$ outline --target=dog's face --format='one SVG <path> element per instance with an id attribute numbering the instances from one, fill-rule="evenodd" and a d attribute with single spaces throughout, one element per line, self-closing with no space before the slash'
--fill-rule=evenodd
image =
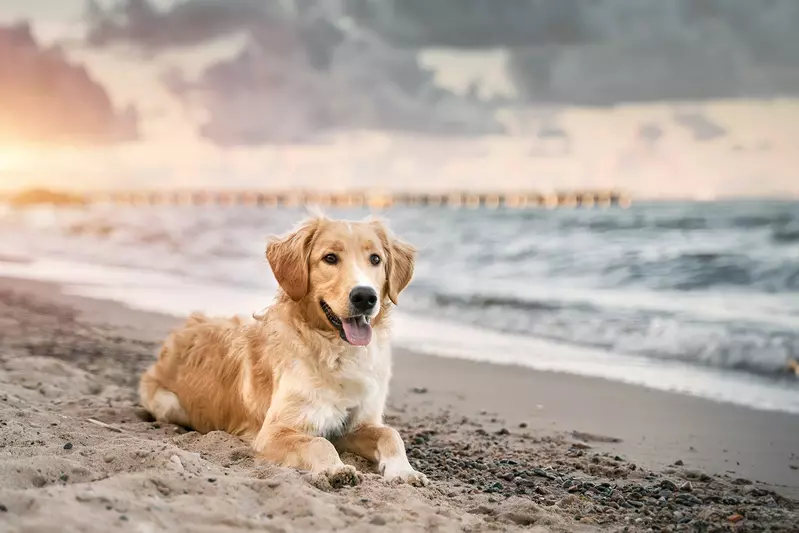
<path id="1" fill-rule="evenodd" d="M 316 316 L 321 327 L 338 332 L 342 339 L 353 345 L 366 346 L 371 341 L 372 326 L 387 298 L 396 304 L 398 296 L 410 281 L 413 273 L 415 251 L 413 247 L 393 237 L 379 220 L 352 222 L 315 218 L 304 223 L 290 235 L 271 241 L 267 248 L 267 258 L 280 286 L 293 301 L 306 303 L 305 308 Z"/>

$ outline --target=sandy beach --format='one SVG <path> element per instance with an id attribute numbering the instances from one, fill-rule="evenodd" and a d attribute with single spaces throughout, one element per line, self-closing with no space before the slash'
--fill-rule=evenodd
<path id="1" fill-rule="evenodd" d="M 360 486 L 338 490 L 316 484 L 302 473 L 257 462 L 243 442 L 219 431 L 206 435 L 152 422 L 137 404 L 135 388 L 141 371 L 152 361 L 160 339 L 176 321 L 174 317 L 134 311 L 116 303 L 66 296 L 54 285 L 3 278 L 0 282 L 0 532 L 149 531 L 578 531 L 604 530 L 659 531 L 799 530 L 799 416 L 755 410 L 600 380 L 427 356 L 397 349 L 388 421 L 402 432 L 412 464 L 432 479 L 430 488 L 388 485 L 359 459 L 344 457 L 364 473 Z"/>

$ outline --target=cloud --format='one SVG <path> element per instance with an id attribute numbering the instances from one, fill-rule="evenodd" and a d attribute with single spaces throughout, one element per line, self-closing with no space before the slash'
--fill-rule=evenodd
<path id="1" fill-rule="evenodd" d="M 331 131 L 369 129 L 463 135 L 502 132 L 488 104 L 453 94 L 436 86 L 432 74 L 419 66 L 415 54 L 385 47 L 378 41 L 344 39 L 334 46 L 310 45 L 293 30 L 282 33 L 269 31 L 257 35 L 234 57 L 209 66 L 196 81 L 187 81 L 179 70 L 170 71 L 165 77 L 166 83 L 178 97 L 201 106 L 210 117 L 200 130 L 203 136 L 221 145 L 249 145 L 267 143 L 313 142 Z"/>
<path id="2" fill-rule="evenodd" d="M 94 0 L 88 0 L 86 9 L 89 28 L 86 37 L 87 44 L 97 47 L 104 47 L 116 44 L 131 44 L 152 53 L 178 46 L 192 46 L 239 31 L 256 27 L 277 16 L 270 7 L 276 3 L 257 0 L 204 0 L 180 2 L 166 10 L 159 10 L 146 0 L 127 0 L 115 3 L 105 10 Z"/>
<path id="3" fill-rule="evenodd" d="M 383 1 L 347 0 L 348 13 L 361 24 L 372 29 L 395 45 L 408 47 L 503 48 L 510 50 L 509 72 L 520 94 L 530 101 L 610 106 L 616 103 L 673 100 L 695 100 L 799 94 L 799 3 L 794 0 L 772 0 L 765 2 L 746 0 L 517 0 L 510 1 L 484 0 L 387 0 Z"/>
<path id="4" fill-rule="evenodd" d="M 58 48 L 42 49 L 34 39 L 27 23 L 10 26 L 0 26 L 0 130 L 0 142 L 19 142 L 50 143 L 65 142 L 82 144 L 119 142 L 136 138 L 138 118 L 135 108 L 130 107 L 122 111 L 115 110 L 103 87 L 93 80 L 83 66 L 70 63 Z"/>
<path id="5" fill-rule="evenodd" d="M 414 47 L 446 47 L 472 49 L 503 47 L 520 47 L 544 45 L 569 45 L 592 41 L 591 29 L 584 20 L 582 7 L 588 3 L 581 0 L 515 0 L 511 1 L 473 0 L 466 2 L 462 0 L 389 0 L 381 2 L 366 0 L 349 0 L 344 3 L 346 13 L 365 26 L 372 28 L 395 45 Z"/>
<path id="6" fill-rule="evenodd" d="M 459 95 L 437 86 L 433 73 L 419 65 L 417 50 L 392 47 L 372 31 L 349 24 L 329 8 L 330 4 L 297 1 L 294 10 L 277 10 L 277 3 L 230 2 L 218 0 L 190 1 L 160 11 L 144 0 L 125 0 L 108 13 L 93 7 L 88 41 L 99 47 L 121 42 L 152 52 L 201 42 L 237 32 L 245 35 L 248 41 L 237 54 L 207 66 L 196 79 L 188 79 L 178 66 L 164 73 L 163 80 L 172 93 L 188 105 L 200 107 L 208 118 L 200 127 L 200 135 L 223 146 L 313 142 L 332 131 L 370 129 L 460 135 L 499 133 L 505 129 L 494 116 L 494 108 L 475 94 Z"/>
<path id="7" fill-rule="evenodd" d="M 200 134 L 224 145 L 311 141 L 333 130 L 367 128 L 464 135 L 499 133 L 505 130 L 495 117 L 495 108 L 508 102 L 482 100 L 478 89 L 460 95 L 438 86 L 433 75 L 417 62 L 419 51 L 433 46 L 464 50 L 502 48 L 508 52 L 507 72 L 518 94 L 517 101 L 550 104 L 604 106 L 635 102 L 684 101 L 799 95 L 799 3 L 794 0 L 613 0 L 355 0 L 302 0 L 265 2 L 258 0 L 185 0 L 163 9 L 146 0 L 120 0 L 107 10 L 90 3 L 87 41 L 94 46 L 129 45 L 151 54 L 235 35 L 247 37 L 247 44 L 233 57 L 214 63 L 193 80 L 176 68 L 163 77 L 175 95 L 202 110 L 207 117 Z M 719 136 L 703 126 L 684 126 L 708 130 L 698 136 Z"/>

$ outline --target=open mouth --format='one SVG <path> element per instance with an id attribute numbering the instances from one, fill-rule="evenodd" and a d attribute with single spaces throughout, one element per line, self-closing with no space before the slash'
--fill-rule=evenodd
<path id="1" fill-rule="evenodd" d="M 351 344 L 357 346 L 367 346 L 371 340 L 372 328 L 369 322 L 371 318 L 363 314 L 342 319 L 335 314 L 330 307 L 324 300 L 320 300 L 320 305 L 322 309 L 329 321 L 337 330 L 342 339 Z"/>

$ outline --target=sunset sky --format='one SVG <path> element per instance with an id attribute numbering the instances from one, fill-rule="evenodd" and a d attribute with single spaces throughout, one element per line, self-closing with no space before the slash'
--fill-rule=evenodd
<path id="1" fill-rule="evenodd" d="M 492 27 L 509 22 L 464 19 L 475 35 L 469 43 L 439 22 L 422 25 L 405 11 L 397 11 L 397 22 L 380 12 L 366 22 L 342 10 L 347 1 L 322 3 L 314 12 L 298 13 L 289 0 L 276 16 L 251 0 L 170 2 L 95 2 L 95 10 L 81 0 L 4 0 L 0 10 L 0 68 L 0 96 L 11 103 L 0 112 L 0 189 L 39 185 L 86 188 L 233 187 L 281 188 L 290 186 L 408 188 L 540 188 L 617 186 L 645 196 L 712 198 L 722 195 L 799 194 L 799 64 L 778 46 L 762 50 L 734 42 L 736 32 L 698 32 L 671 10 L 654 11 L 650 18 L 665 35 L 663 49 L 709 34 L 693 64 L 672 51 L 663 53 L 663 63 L 637 56 L 636 35 L 610 39 L 611 31 L 595 25 L 595 13 L 548 13 L 552 24 L 533 28 L 539 41 L 504 43 Z M 29 22 L 33 44 L 27 43 L 21 22 Z M 763 30 L 780 18 L 765 12 Z M 127 13 L 110 15 L 112 5 L 127 7 Z M 611 15 L 624 14 L 608 0 Z M 660 58 L 660 48 L 642 52 Z M 724 13 L 709 26 L 718 29 Z M 766 63 L 756 54 L 772 54 Z M 718 63 L 718 72 L 704 73 Z"/>

